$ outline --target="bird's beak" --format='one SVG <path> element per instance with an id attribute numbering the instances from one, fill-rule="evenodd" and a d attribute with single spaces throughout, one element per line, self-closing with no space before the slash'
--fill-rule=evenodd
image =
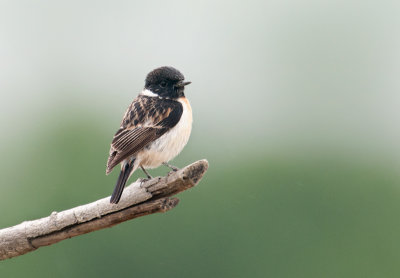
<path id="1" fill-rule="evenodd" d="M 175 87 L 180 88 L 185 87 L 185 86 L 190 84 L 193 82 L 188 81 L 186 82 L 179 82 L 179 83 L 175 85 Z"/>

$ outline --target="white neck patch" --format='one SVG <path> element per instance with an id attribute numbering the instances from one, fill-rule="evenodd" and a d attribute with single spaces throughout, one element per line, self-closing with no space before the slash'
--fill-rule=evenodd
<path id="1" fill-rule="evenodd" d="M 158 97 L 160 96 L 147 89 L 144 89 L 140 94 L 140 95 L 152 97 Z"/>

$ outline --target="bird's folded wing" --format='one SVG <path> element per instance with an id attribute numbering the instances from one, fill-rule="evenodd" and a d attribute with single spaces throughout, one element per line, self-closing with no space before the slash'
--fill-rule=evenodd
<path id="1" fill-rule="evenodd" d="M 115 135 L 111 144 L 110 155 L 108 159 L 106 173 L 110 173 L 113 168 L 122 161 L 140 151 L 147 145 L 160 137 L 166 132 L 178 123 L 182 114 L 183 110 L 182 106 L 179 102 L 171 100 L 163 100 L 158 98 L 138 97 L 134 101 L 129 108 L 123 119 L 121 127 Z"/>
<path id="2" fill-rule="evenodd" d="M 157 131 L 160 131 L 160 128 L 146 127 L 138 127 L 132 130 L 125 130 L 113 139 L 112 144 L 113 148 L 118 151 L 122 152 L 126 150 L 134 150 L 142 147 L 148 143 L 153 139 L 154 140 L 156 136 Z"/>

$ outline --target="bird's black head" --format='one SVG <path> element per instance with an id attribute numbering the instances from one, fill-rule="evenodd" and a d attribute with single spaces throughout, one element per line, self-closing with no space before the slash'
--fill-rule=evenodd
<path id="1" fill-rule="evenodd" d="M 145 83 L 145 89 L 149 90 L 154 93 L 161 97 L 165 97 L 169 98 L 174 99 L 184 96 L 184 87 L 192 82 L 184 82 L 184 78 L 183 74 L 176 69 L 172 67 L 168 67 L 164 66 L 166 67 L 161 67 L 154 70 L 149 73 L 146 78 Z"/>

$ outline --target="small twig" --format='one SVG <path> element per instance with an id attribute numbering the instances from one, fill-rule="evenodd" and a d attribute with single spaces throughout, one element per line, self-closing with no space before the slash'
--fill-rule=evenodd
<path id="1" fill-rule="evenodd" d="M 22 255 L 35 250 L 40 247 L 50 245 L 65 239 L 106 228 L 134 218 L 160 212 L 165 212 L 175 207 L 179 201 L 177 198 L 168 198 L 168 197 L 195 186 L 200 180 L 208 168 L 208 164 L 207 160 L 200 160 L 164 177 L 158 177 L 142 183 L 136 182 L 126 188 L 119 203 L 115 205 L 109 203 L 109 197 L 84 205 L 60 212 L 53 212 L 50 216 L 32 221 L 26 221 L 18 225 L 0 230 L 0 260 Z"/>

